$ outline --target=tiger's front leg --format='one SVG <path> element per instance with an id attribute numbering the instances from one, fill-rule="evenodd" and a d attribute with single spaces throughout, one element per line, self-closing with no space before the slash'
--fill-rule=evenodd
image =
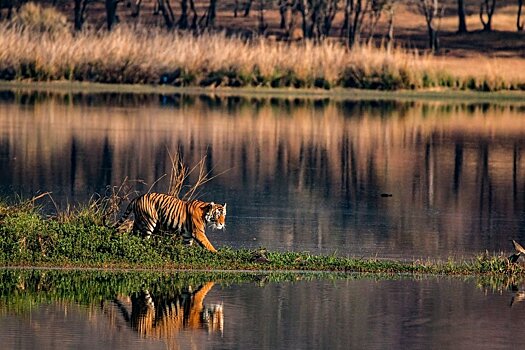
<path id="1" fill-rule="evenodd" d="M 196 239 L 199 244 L 207 249 L 212 252 L 217 252 L 217 250 L 216 250 L 208 239 L 204 232 L 205 231 L 197 230 L 193 233 L 194 238 Z"/>

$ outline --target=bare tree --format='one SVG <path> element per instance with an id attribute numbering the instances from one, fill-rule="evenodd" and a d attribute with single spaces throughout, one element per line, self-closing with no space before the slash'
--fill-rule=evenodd
<path id="1" fill-rule="evenodd" d="M 246 17 L 248 17 L 250 13 L 252 4 L 252 0 L 248 0 L 246 3 L 244 12 L 243 16 Z"/>
<path id="2" fill-rule="evenodd" d="M 389 5 L 387 8 L 388 13 L 389 17 L 388 22 L 387 43 L 387 50 L 389 54 L 392 50 L 392 48 L 394 37 L 394 17 L 395 7 L 394 2 L 395 1 L 391 0 Z"/>
<path id="3" fill-rule="evenodd" d="M 323 0 L 310 0 L 307 6 L 311 7 L 309 12 L 310 14 L 309 22 L 310 21 L 308 28 L 307 36 L 316 40 L 319 40 L 322 34 L 321 31 L 321 23 Z"/>
<path id="4" fill-rule="evenodd" d="M 369 32 L 368 42 L 370 43 L 374 38 L 375 32 L 376 27 L 387 4 L 390 0 L 371 0 L 371 4 L 369 13 L 368 18 L 369 18 L 368 22 Z"/>
<path id="5" fill-rule="evenodd" d="M 286 15 L 287 17 L 288 10 L 291 6 L 291 5 L 288 0 L 279 0 L 278 3 L 279 12 L 280 16 L 280 28 L 282 29 L 286 29 Z"/>
<path id="6" fill-rule="evenodd" d="M 324 5 L 322 9 L 322 32 L 323 36 L 329 36 L 333 21 L 339 9 L 339 0 L 329 0 L 324 2 Z"/>
<path id="7" fill-rule="evenodd" d="M 284 36 L 287 38 L 291 38 L 296 24 L 296 18 L 298 13 L 301 13 L 302 5 L 302 0 L 279 0 L 278 4 L 279 8 L 280 18 L 280 28 L 284 30 Z"/>
<path id="8" fill-rule="evenodd" d="M 460 34 L 466 33 L 468 32 L 466 22 L 465 1 L 466 0 L 457 0 L 457 4 L 458 24 L 458 29 L 457 33 Z"/>
<path id="9" fill-rule="evenodd" d="M 291 3 L 287 3 L 288 7 L 292 10 L 292 17 L 295 12 L 300 12 L 302 19 L 302 24 L 303 34 L 305 38 L 311 38 L 316 40 L 320 40 L 327 36 L 331 30 L 333 21 L 339 8 L 338 5 L 340 0 L 296 0 Z M 281 25 L 285 24 L 282 15 Z"/>
<path id="10" fill-rule="evenodd" d="M 92 1 L 88 0 L 75 0 L 74 3 L 74 28 L 77 32 L 78 31 L 82 30 L 83 25 L 86 19 L 86 15 L 87 5 Z"/>
<path id="11" fill-rule="evenodd" d="M 191 27 L 193 30 L 197 30 L 198 28 L 198 13 L 197 13 L 195 5 L 194 0 L 189 0 L 190 8 L 191 11 L 193 15 L 191 26 Z"/>
<path id="12" fill-rule="evenodd" d="M 495 11 L 496 4 L 496 0 L 482 0 L 481 4 L 480 5 L 480 12 L 479 14 L 481 22 L 483 26 L 483 30 L 486 31 L 492 31 L 492 18 Z"/>
<path id="13" fill-rule="evenodd" d="M 181 14 L 179 18 L 178 25 L 179 28 L 182 29 L 187 29 L 189 25 L 188 20 L 188 0 L 181 0 Z"/>
<path id="14" fill-rule="evenodd" d="M 239 5 L 239 1 L 238 0 L 234 0 L 234 4 L 233 13 L 234 18 L 237 18 L 238 14 Z"/>
<path id="15" fill-rule="evenodd" d="M 169 29 L 173 29 L 175 25 L 175 16 L 170 3 L 170 0 L 157 0 L 157 4 L 159 12 L 161 13 L 164 19 L 167 28 Z"/>
<path id="16" fill-rule="evenodd" d="M 142 0 L 128 0 L 126 4 L 127 7 L 131 9 L 131 16 L 134 17 L 138 17 L 140 14 L 140 9 L 142 2 Z"/>
<path id="17" fill-rule="evenodd" d="M 260 0 L 259 3 L 259 22 L 258 26 L 259 34 L 264 34 L 266 31 L 268 26 L 265 22 L 264 15 L 264 9 L 265 11 L 264 4 L 264 0 Z"/>
<path id="18" fill-rule="evenodd" d="M 207 14 L 205 24 L 206 27 L 213 28 L 215 25 L 216 16 L 217 8 L 217 0 L 209 0 L 209 5 L 207 10 Z"/>
<path id="19" fill-rule="evenodd" d="M 429 45 L 430 50 L 434 53 L 439 52 L 438 26 L 436 22 L 438 22 L 441 16 L 442 8 L 439 3 L 439 0 L 419 0 L 419 7 L 425 18 L 428 33 Z"/>
<path id="20" fill-rule="evenodd" d="M 385 13 L 387 17 L 387 27 L 386 40 L 387 50 L 390 52 L 393 43 L 394 31 L 394 19 L 396 0 L 371 0 L 369 9 L 368 14 L 368 19 L 365 25 L 368 29 L 368 43 L 370 44 L 374 39 L 377 26 L 383 14 Z"/>
<path id="21" fill-rule="evenodd" d="M 352 48 L 360 39 L 363 21 L 368 10 L 370 5 L 370 0 L 345 0 L 344 11 L 344 17 L 341 35 L 346 37 L 347 45 Z"/>
<path id="22" fill-rule="evenodd" d="M 118 21 L 117 12 L 117 6 L 120 1 L 118 0 L 105 0 L 106 15 L 107 29 L 111 30 Z"/>

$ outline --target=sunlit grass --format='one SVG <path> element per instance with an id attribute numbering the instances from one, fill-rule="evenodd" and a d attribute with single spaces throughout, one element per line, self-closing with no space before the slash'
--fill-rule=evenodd
<path id="1" fill-rule="evenodd" d="M 367 46 L 361 46 L 349 50 L 340 43 L 326 41 L 318 45 L 311 42 L 297 43 L 286 43 L 269 41 L 263 38 L 248 41 L 219 34 L 205 34 L 198 36 L 176 33 L 170 33 L 157 29 L 133 29 L 122 26 L 111 32 L 85 32 L 74 35 L 67 31 L 57 35 L 53 33 L 37 31 L 14 25 L 9 26 L 3 25 L 0 29 L 0 79 L 46 81 L 64 80 L 106 83 L 124 83 L 165 84 L 179 86 L 229 86 L 234 87 L 253 86 L 309 88 L 322 88 L 345 87 L 390 90 L 396 89 L 449 88 L 479 90 L 521 89 L 524 85 L 521 81 L 500 76 L 496 66 L 492 69 L 483 69 L 473 76 L 461 74 L 445 69 L 440 59 L 401 49 L 389 50 Z"/>

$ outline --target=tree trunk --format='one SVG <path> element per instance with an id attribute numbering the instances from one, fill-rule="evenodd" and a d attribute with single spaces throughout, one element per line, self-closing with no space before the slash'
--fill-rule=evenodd
<path id="1" fill-rule="evenodd" d="M 75 0 L 74 3 L 74 29 L 79 32 L 82 28 L 84 21 L 83 13 L 82 8 L 86 8 L 85 7 L 86 0 Z"/>
<path id="2" fill-rule="evenodd" d="M 480 6 L 480 19 L 483 26 L 483 30 L 486 31 L 492 31 L 492 18 L 495 11 L 496 1 L 497 0 L 483 0 L 483 1 Z M 484 15 L 486 15 L 487 19 L 485 22 Z M 489 5 L 489 1 L 491 1 L 490 3 Z"/>
<path id="3" fill-rule="evenodd" d="M 362 0 L 355 0 L 355 5 L 353 11 L 353 20 L 351 24 L 348 29 L 348 47 L 352 47 L 359 41 L 360 31 L 360 26 L 362 18 Z M 348 0 L 351 1 L 353 0 Z"/>
<path id="4" fill-rule="evenodd" d="M 181 29 L 187 29 L 188 27 L 188 3 L 187 1 L 189 0 L 181 0 L 181 14 L 179 19 L 178 26 Z"/>
<path id="5" fill-rule="evenodd" d="M 252 4 L 252 0 L 248 0 L 246 4 L 244 14 L 243 16 L 245 17 L 249 16 L 251 9 Z"/>
<path id="6" fill-rule="evenodd" d="M 117 11 L 118 0 L 105 0 L 106 16 L 107 28 L 108 30 L 112 30 L 113 26 L 117 23 L 118 18 L 117 17 L 116 11 Z"/>
<path id="7" fill-rule="evenodd" d="M 192 22 L 190 28 L 193 30 L 198 30 L 198 14 L 195 7 L 194 0 L 189 0 L 190 8 L 191 11 L 193 15 Z"/>
<path id="8" fill-rule="evenodd" d="M 280 21 L 280 27 L 281 29 L 285 29 L 286 27 L 286 15 L 288 7 L 288 1 L 286 0 L 279 0 L 278 7 L 279 7 Z"/>
<path id="9" fill-rule="evenodd" d="M 431 50 L 432 53 L 437 53 L 439 50 L 439 43 L 438 32 L 433 28 L 432 24 L 427 24 L 427 26 L 429 38 L 429 46 Z"/>
<path id="10" fill-rule="evenodd" d="M 429 47 L 432 53 L 435 53 L 439 51 L 439 43 L 438 32 L 434 25 L 435 21 L 440 15 L 440 6 L 438 0 L 420 0 L 419 4 L 421 12 L 424 14 L 427 27 L 429 43 Z"/>
<path id="11" fill-rule="evenodd" d="M 239 6 L 238 0 L 236 0 L 234 1 L 234 5 L 233 14 L 234 18 L 237 18 L 238 14 L 238 4 Z"/>
<path id="12" fill-rule="evenodd" d="M 457 0 L 457 4 L 458 24 L 458 29 L 457 33 L 461 34 L 466 33 L 468 32 L 466 23 L 466 19 L 465 6 L 464 0 Z"/>
<path id="13" fill-rule="evenodd" d="M 217 0 L 210 0 L 207 14 L 206 23 L 206 27 L 213 28 L 215 25 L 216 14 Z"/>
<path id="14" fill-rule="evenodd" d="M 142 1 L 143 0 L 129 0 L 127 4 L 127 5 L 131 10 L 131 16 L 134 17 L 139 17 L 140 13 L 140 9 Z"/>
<path id="15" fill-rule="evenodd" d="M 323 22 L 323 26 L 322 30 L 325 37 L 329 35 L 332 28 L 333 21 L 339 9 L 338 8 L 338 0 L 331 0 L 328 5 L 325 9 L 324 13 Z"/>
<path id="16" fill-rule="evenodd" d="M 170 5 L 169 0 L 158 0 L 157 2 L 159 10 L 161 13 L 165 21 L 166 26 L 169 30 L 173 29 L 175 24 L 174 21 L 174 15 Z"/>
<path id="17" fill-rule="evenodd" d="M 388 35 L 387 33 L 387 51 L 389 54 L 392 50 L 392 46 L 394 38 L 394 5 L 392 4 L 389 10 Z"/>
<path id="18" fill-rule="evenodd" d="M 307 18 L 309 13 L 308 2 L 307 0 L 299 0 L 300 4 L 298 5 L 300 13 L 301 13 L 302 20 L 302 24 L 303 38 L 309 38 L 308 33 L 308 29 Z"/>
<path id="19" fill-rule="evenodd" d="M 260 0 L 260 6 L 259 11 L 260 9 L 259 16 L 259 34 L 263 34 L 265 33 L 267 28 L 267 24 L 265 23 L 264 14 L 264 0 Z"/>

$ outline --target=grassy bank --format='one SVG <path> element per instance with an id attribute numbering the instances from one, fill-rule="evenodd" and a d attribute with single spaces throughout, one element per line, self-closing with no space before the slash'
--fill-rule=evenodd
<path id="1" fill-rule="evenodd" d="M 189 247 L 183 246 L 178 240 L 166 239 L 144 240 L 129 233 L 116 230 L 104 223 L 106 219 L 100 206 L 89 205 L 84 208 L 70 210 L 54 217 L 46 218 L 39 214 L 32 201 L 14 205 L 0 204 L 0 264 L 7 266 L 59 266 L 82 267 L 179 269 L 196 270 L 269 270 L 355 272 L 389 273 L 460 274 L 515 275 L 525 271 L 519 264 L 510 264 L 505 256 L 495 256 L 483 254 L 471 260 L 459 261 L 412 261 L 412 262 L 346 257 L 335 255 L 317 255 L 301 252 L 272 252 L 261 249 L 257 250 L 221 248 L 218 254 L 211 253 L 197 246 Z"/>
<path id="2" fill-rule="evenodd" d="M 57 81 L 61 80 L 118 84 L 157 84 L 173 86 L 214 87 L 278 87 L 331 89 L 336 87 L 383 90 L 445 88 L 480 91 L 525 90 L 525 82 L 495 65 L 491 67 L 482 66 L 474 75 L 462 73 L 462 69 L 451 70 L 445 66 L 440 58 L 419 55 L 413 52 L 400 49 L 388 50 L 364 46 L 349 50 L 339 43 L 325 42 L 317 45 L 311 42 L 293 43 L 283 43 L 270 41 L 263 38 L 247 41 L 218 34 L 205 34 L 198 36 L 166 32 L 156 29 L 133 29 L 122 26 L 111 32 L 85 32 L 73 35 L 67 30 L 38 30 L 23 25 L 13 26 L 3 25 L 0 30 L 0 80 Z"/>

